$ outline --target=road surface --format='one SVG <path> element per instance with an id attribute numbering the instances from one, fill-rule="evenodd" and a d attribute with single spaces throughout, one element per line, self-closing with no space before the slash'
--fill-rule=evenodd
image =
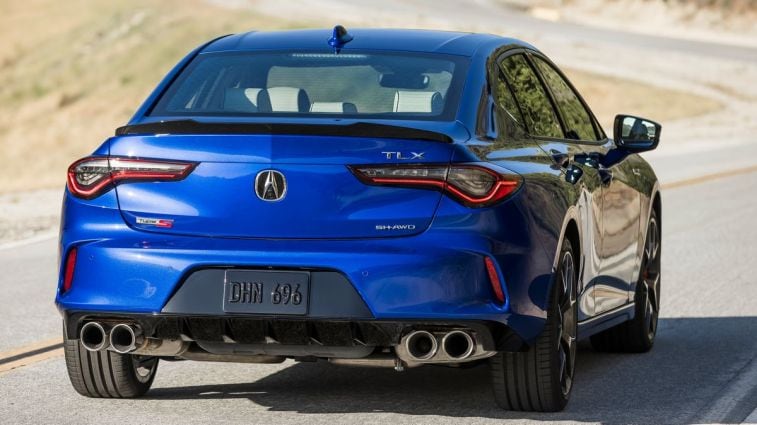
<path id="1" fill-rule="evenodd" d="M 61 323 L 52 301 L 55 293 L 57 245 L 53 238 L 0 250 L 0 292 L 3 320 L 0 330 L 0 423 L 119 423 L 203 424 L 212 423 L 321 423 L 442 424 L 551 422 L 558 421 L 588 423 L 737 423 L 757 416 L 757 342 L 757 282 L 753 269 L 757 255 L 757 189 L 757 139 L 745 126 L 737 135 L 723 132 L 736 127 L 729 122 L 713 122 L 711 134 L 701 133 L 699 143 L 665 146 L 648 156 L 666 187 L 663 193 L 663 269 L 662 312 L 656 345 L 650 353 L 639 355 L 599 354 L 584 345 L 579 354 L 573 398 L 564 412 L 546 415 L 505 412 L 495 407 L 485 366 L 464 370 L 428 366 L 399 373 L 389 369 L 345 368 L 322 363 L 286 363 L 278 365 L 245 365 L 216 363 L 162 362 L 152 390 L 140 400 L 97 400 L 82 398 L 69 385 L 59 344 Z M 651 49 L 660 54 L 700 55 L 712 61 L 738 61 L 751 67 L 757 60 L 754 49 L 619 33 L 612 31 L 505 16 L 500 19 L 487 15 L 486 0 L 450 15 L 453 2 L 444 0 L 428 13 L 429 19 L 444 15 L 483 26 L 494 25 L 541 34 L 547 42 L 564 37 L 570 40 L 610 44 L 616 48 Z M 689 124 L 668 127 L 662 138 L 684 139 Z M 755 102 L 735 96 L 727 115 L 732 115 Z M 681 70 L 692 78 L 686 83 L 698 87 L 698 70 Z M 571 56 L 554 46 L 553 50 L 567 62 Z M 662 75 L 673 82 L 678 73 Z M 298 1 L 282 2 L 297 8 Z M 414 1 L 415 12 L 423 1 Z M 368 0 L 356 0 L 357 8 Z M 666 72 L 662 67 L 648 72 Z"/>
<path id="2" fill-rule="evenodd" d="M 721 173 L 702 179 L 700 171 L 716 153 L 697 152 L 676 159 L 665 156 L 652 159 L 659 169 L 674 170 L 679 185 L 668 179 L 669 188 L 663 192 L 663 275 L 662 312 L 657 343 L 652 352 L 642 355 L 599 354 L 584 346 L 579 354 L 576 386 L 567 411 L 550 416 L 503 412 L 495 407 L 485 366 L 469 370 L 428 367 L 397 373 L 390 369 L 347 368 L 318 363 L 286 363 L 279 365 L 245 365 L 216 363 L 162 362 L 152 391 L 144 399 L 107 401 L 85 399 L 74 392 L 68 382 L 60 350 L 49 350 L 48 357 L 0 374 L 0 423 L 128 423 L 132 421 L 174 424 L 199 423 L 431 423 L 442 424 L 539 421 L 570 421 L 600 423 L 642 423 L 740 422 L 757 406 L 757 286 L 753 269 L 757 251 L 757 228 L 752 224 L 757 211 L 757 170 L 742 169 L 736 176 Z M 55 291 L 56 241 L 52 239 L 0 251 L 0 291 L 3 295 L 4 318 L 0 350 L 6 353 L 14 348 L 59 338 L 60 320 L 51 301 Z M 687 179 L 681 169 L 691 171 Z"/>

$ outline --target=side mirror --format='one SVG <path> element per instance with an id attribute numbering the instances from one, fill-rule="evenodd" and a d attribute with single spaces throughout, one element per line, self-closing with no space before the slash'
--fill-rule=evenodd
<path id="1" fill-rule="evenodd" d="M 618 148 L 634 153 L 649 151 L 655 149 L 659 143 L 661 129 L 661 125 L 657 123 L 643 118 L 627 115 L 616 115 L 614 123 L 614 140 Z"/>

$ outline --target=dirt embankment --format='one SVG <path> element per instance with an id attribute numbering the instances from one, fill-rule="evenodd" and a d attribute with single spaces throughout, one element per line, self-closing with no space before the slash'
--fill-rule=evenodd
<path id="1" fill-rule="evenodd" d="M 93 2 L 78 0 L 63 3 L 53 0 L 10 0 L 0 15 L 0 37 L 9 48 L 0 49 L 0 148 L 4 162 L 0 172 L 0 193 L 53 187 L 63 183 L 67 164 L 90 152 L 127 120 L 164 74 L 187 52 L 197 45 L 215 36 L 252 29 L 333 26 L 330 1 L 288 2 L 228 0 L 170 0 L 154 2 L 148 0 Z M 657 89 L 652 85 L 603 77 L 589 72 L 569 71 L 606 126 L 616 110 L 632 110 L 665 119 L 673 119 L 707 112 L 720 107 L 716 102 L 684 92 L 668 91 L 661 97 L 681 99 L 681 108 L 673 109 L 646 102 Z M 400 14 L 392 13 L 400 5 L 361 1 L 354 12 L 346 5 L 339 5 L 352 25 L 417 27 L 427 13 L 428 5 L 407 1 Z M 453 23 L 433 20 L 433 28 L 485 30 L 474 26 L 475 19 Z M 299 13 L 290 13 L 287 3 L 299 7 Z M 359 13 L 372 8 L 372 13 Z"/>
<path id="2" fill-rule="evenodd" d="M 757 1 L 751 0 L 535 0 L 499 0 L 504 4 L 529 12 L 535 16 L 547 19 L 605 27 L 634 32 L 723 43 L 757 46 Z"/>
<path id="3" fill-rule="evenodd" d="M 199 0 L 128 0 L 102 1 L 74 0 L 62 2 L 55 0 L 11 0 L 2 2 L 0 17 L 0 39 L 3 47 L 0 51 L 0 152 L 4 161 L 0 171 L 0 193 L 5 193 L 60 186 L 65 180 L 66 167 L 77 158 L 89 153 L 126 122 L 154 87 L 176 62 L 197 45 L 224 34 L 258 28 L 280 28 L 295 25 L 291 20 L 265 16 L 248 11 L 231 11 Z"/>

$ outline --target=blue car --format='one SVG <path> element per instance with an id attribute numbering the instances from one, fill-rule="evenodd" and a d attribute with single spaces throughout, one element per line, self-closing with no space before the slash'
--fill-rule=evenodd
<path id="1" fill-rule="evenodd" d="M 78 393 L 91 397 L 138 397 L 150 389 L 160 359 L 276 363 L 288 359 L 389 367 L 399 371 L 418 366 L 489 365 L 496 403 L 507 410 L 558 411 L 567 404 L 574 381 L 577 339 L 587 338 L 600 351 L 643 352 L 652 348 L 659 314 L 661 201 L 657 177 L 638 153 L 656 148 L 661 126 L 647 119 L 618 114 L 610 140 L 583 99 L 560 70 L 541 51 L 521 41 L 484 34 L 407 30 L 347 30 L 339 25 L 332 30 L 256 32 L 220 37 L 197 48 L 173 68 L 130 120 L 90 155 L 73 163 L 68 170 L 60 237 L 60 274 L 56 302 L 64 320 L 65 356 L 71 382 Z"/>

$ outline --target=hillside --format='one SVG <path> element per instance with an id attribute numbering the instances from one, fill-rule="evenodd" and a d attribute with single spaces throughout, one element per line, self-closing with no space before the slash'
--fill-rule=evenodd
<path id="1" fill-rule="evenodd" d="M 757 46 L 757 1 L 753 0 L 498 0 L 502 3 L 523 10 L 530 11 L 533 15 L 548 19 L 650 34 L 717 42 Z"/>
<path id="2" fill-rule="evenodd" d="M 327 27 L 334 22 L 310 21 L 293 21 L 285 16 L 267 16 L 256 13 L 254 8 L 225 8 L 198 0 L 67 1 L 41 0 L 5 0 L 0 18 L 0 111 L 0 152 L 5 164 L 0 170 L 0 193 L 59 186 L 63 184 L 66 167 L 75 159 L 87 154 L 126 121 L 164 74 L 190 49 L 214 36 L 253 29 L 308 27 Z M 663 121 L 707 112 L 720 107 L 713 100 L 587 73 L 568 71 L 606 127 L 615 113 L 624 110 L 653 116 Z M 688 108 L 672 109 L 664 105 L 672 99 Z"/>
<path id="3" fill-rule="evenodd" d="M 212 37 L 251 28 L 277 28 L 291 26 L 287 22 L 242 11 L 231 12 L 194 0 L 67 1 L 43 0 L 12 1 L 5 6 L 0 18 L 0 35 L 4 48 L 0 49 L 0 148 L 6 164 L 0 171 L 3 191 L 45 187 L 62 184 L 67 164 L 90 151 L 126 121 L 164 74 L 189 50 Z"/>

